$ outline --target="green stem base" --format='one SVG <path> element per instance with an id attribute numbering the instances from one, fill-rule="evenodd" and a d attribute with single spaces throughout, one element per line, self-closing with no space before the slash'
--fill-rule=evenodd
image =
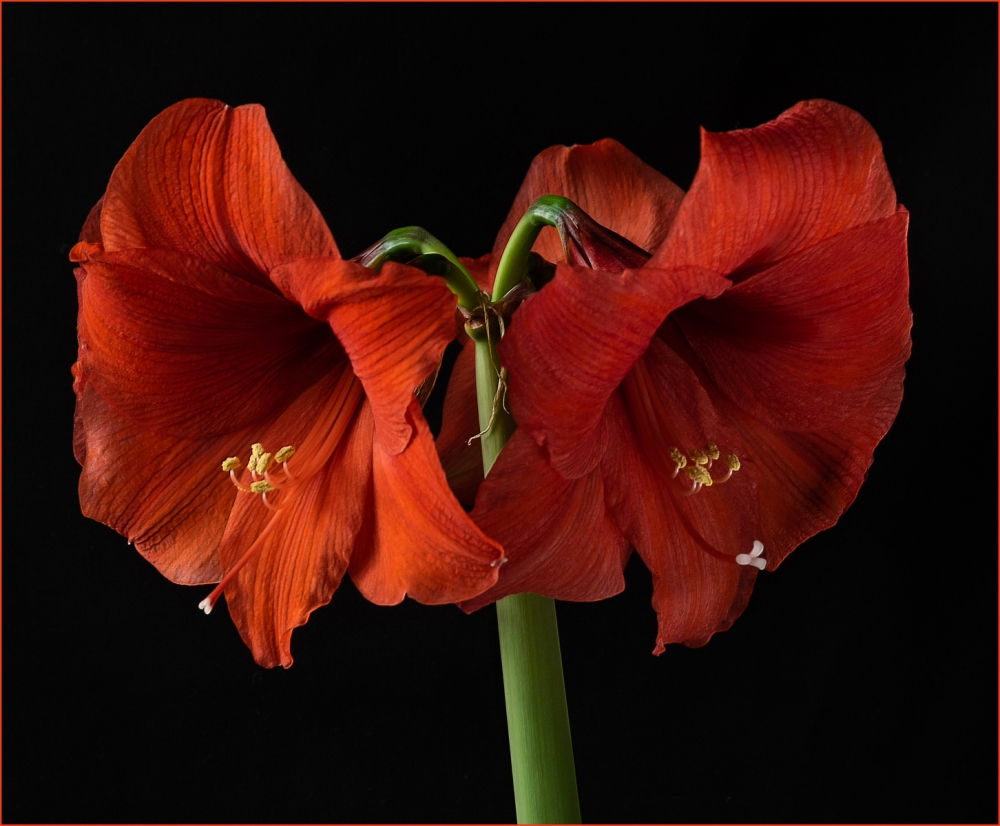
<path id="1" fill-rule="evenodd" d="M 581 819 L 557 626 L 554 600 L 530 593 L 507 596 L 497 602 L 497 610 L 517 818 L 519 824 L 581 823 Z"/>

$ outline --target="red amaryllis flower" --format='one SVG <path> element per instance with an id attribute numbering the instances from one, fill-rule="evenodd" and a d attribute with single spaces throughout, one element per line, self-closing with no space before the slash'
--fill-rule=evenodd
<path id="1" fill-rule="evenodd" d="M 509 560 L 494 588 L 464 604 L 470 610 L 508 594 L 525 591 L 568 600 L 596 600 L 623 589 L 622 567 L 634 547 L 652 573 L 659 626 L 655 654 L 671 641 L 699 645 L 730 625 L 746 606 L 758 569 L 772 570 L 803 540 L 834 523 L 853 500 L 901 401 L 905 361 L 910 351 L 905 209 L 897 205 L 878 139 L 867 122 L 847 107 L 809 100 L 759 128 L 720 134 L 703 132 L 701 165 L 687 195 L 615 142 L 548 150 L 536 158 L 494 249 L 494 261 L 525 209 L 539 196 L 552 193 L 572 199 L 603 227 L 571 214 L 561 247 L 555 232 L 546 228 L 535 249 L 559 264 L 553 281 L 519 307 L 498 350 L 510 374 L 508 401 L 519 426 L 479 490 L 472 515 L 483 529 L 503 544 Z M 462 452 L 453 436 L 460 418 L 473 433 L 467 354 L 459 365 L 445 413 L 456 418 L 439 449 L 453 463 Z"/>
<path id="2" fill-rule="evenodd" d="M 395 604 L 406 594 L 424 603 L 445 603 L 471 597 L 495 582 L 500 549 L 471 522 L 449 491 L 414 390 L 435 369 L 454 330 L 455 299 L 442 281 L 409 267 L 388 263 L 379 274 L 342 259 L 323 218 L 284 164 L 260 106 L 228 107 L 217 101 L 189 100 L 167 109 L 145 129 L 115 169 L 103 200 L 93 210 L 73 251 L 79 290 L 79 359 L 74 366 L 76 402 L 75 452 L 83 468 L 79 492 L 84 513 L 124 534 L 150 562 L 175 583 L 220 583 L 203 605 L 208 611 L 222 592 L 242 636 L 261 665 L 291 665 L 290 632 L 330 599 L 347 569 L 360 591 L 374 603 Z"/>

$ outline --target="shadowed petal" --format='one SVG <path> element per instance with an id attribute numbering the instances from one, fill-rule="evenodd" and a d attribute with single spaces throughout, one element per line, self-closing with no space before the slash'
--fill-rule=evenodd
<path id="1" fill-rule="evenodd" d="M 615 435 L 602 467 L 608 492 L 607 496 L 616 523 L 636 549 L 653 576 L 653 605 L 659 619 L 655 653 L 660 654 L 668 643 L 683 642 L 693 646 L 704 645 L 715 632 L 728 629 L 746 606 L 758 570 L 715 557 L 699 545 L 698 538 L 718 548 L 737 546 L 741 536 L 751 535 L 749 519 L 739 511 L 746 498 L 722 498 L 715 489 L 703 490 L 683 502 L 668 486 L 674 483 L 663 476 L 647 459 L 648 446 L 634 438 L 624 406 L 617 394 L 608 406 L 608 426 Z M 752 540 L 745 543 L 744 552 L 750 552 Z M 682 516 L 699 534 L 692 533 Z M 684 515 L 681 507 L 691 509 Z"/>
<path id="2" fill-rule="evenodd" d="M 445 348 L 454 336 L 456 299 L 442 279 L 430 276 L 414 268 L 387 262 L 379 274 L 352 262 L 328 258 L 302 260 L 276 269 L 272 275 L 277 285 L 312 316 L 328 322 L 349 355 L 356 375 L 361 379 L 375 416 L 376 434 L 383 448 L 395 454 L 406 448 L 413 431 L 406 414 L 416 388 L 440 363 Z"/>
<path id="3" fill-rule="evenodd" d="M 202 438 L 241 428 L 286 405 L 331 368 L 347 359 L 327 327 L 269 290 L 239 280 L 201 260 L 159 250 L 137 250 L 114 254 L 97 253 L 78 269 L 80 301 L 79 325 L 80 357 L 92 382 L 108 402 L 140 427 L 187 438 Z"/>
<path id="4" fill-rule="evenodd" d="M 202 259 L 244 279 L 269 287 L 266 273 L 275 266 L 300 257 L 326 255 L 340 257 L 333 238 L 313 202 L 288 171 L 261 106 L 249 105 L 233 109 L 218 101 L 191 98 L 166 109 L 145 128 L 116 167 L 104 198 L 101 226 L 104 246 L 109 252 L 143 247 L 170 250 Z"/>
<path id="5" fill-rule="evenodd" d="M 430 434 L 417 401 L 413 399 L 406 415 L 416 434 L 405 451 L 394 453 L 382 449 L 377 441 L 373 455 L 373 521 L 371 542 L 360 546 L 351 561 L 351 576 L 361 593 L 376 604 L 397 604 L 407 595 L 424 604 L 441 604 L 466 599 L 484 590 L 496 581 L 498 563 L 502 556 L 500 547 L 480 531 L 460 506 L 449 489 Z"/>
<path id="6" fill-rule="evenodd" d="M 848 230 L 785 259 L 733 287 L 717 300 L 694 302 L 672 316 L 712 382 L 723 393 L 750 416 L 774 428 L 803 431 L 824 428 L 843 420 L 876 417 L 885 432 L 894 418 L 902 396 L 903 364 L 909 356 L 911 316 L 907 301 L 906 214 L 905 209 L 886 219 Z"/>
<path id="7" fill-rule="evenodd" d="M 874 130 L 861 116 L 846 107 L 822 99 L 799 103 L 771 122 L 755 128 L 723 133 L 702 132 L 701 162 L 694 181 L 680 208 L 666 243 L 654 252 L 651 267 L 700 266 L 725 274 L 762 267 L 848 229 L 893 215 L 896 210 L 895 193 L 883 158 L 881 144 Z"/>
<path id="8" fill-rule="evenodd" d="M 79 240 L 87 244 L 101 244 L 101 235 L 100 224 L 104 198 L 102 197 L 90 211 L 82 229 L 80 235 Z M 71 257 L 71 261 L 76 259 Z"/>
<path id="9" fill-rule="evenodd" d="M 469 508 L 473 506 L 478 488 L 483 479 L 483 465 L 482 450 L 478 440 L 469 445 L 468 440 L 479 433 L 475 367 L 475 342 L 468 336 L 453 368 L 448 384 L 443 407 L 441 431 L 436 441 L 437 449 L 451 489 L 464 507 Z"/>
<path id="10" fill-rule="evenodd" d="M 535 157 L 494 245 L 490 283 L 503 251 L 516 225 L 533 202 L 543 195 L 559 195 L 572 200 L 600 224 L 611 229 L 645 250 L 655 249 L 665 238 L 683 198 L 683 192 L 667 178 L 646 164 L 615 140 L 605 139 L 589 145 L 553 146 Z M 533 249 L 550 262 L 564 262 L 559 236 L 553 228 L 545 227 Z"/>
<path id="11" fill-rule="evenodd" d="M 502 567 L 495 587 L 459 606 L 468 612 L 508 595 L 527 591 L 559 599 L 590 601 L 611 597 L 625 588 L 622 573 L 629 549 L 606 507 L 604 485 L 599 468 L 577 479 L 568 480 L 553 470 L 543 452 L 524 431 L 515 431 L 481 486 L 472 516 L 487 534 L 501 542 L 508 560 Z"/>
<path id="12" fill-rule="evenodd" d="M 237 492 L 222 475 L 219 465 L 226 449 L 225 439 L 193 441 L 150 433 L 137 427 L 111 407 L 86 379 L 79 361 L 74 367 L 77 398 L 74 439 L 75 453 L 83 468 L 79 486 L 82 514 L 108 525 L 134 543 L 137 550 L 165 576 L 174 582 L 192 585 L 218 581 L 222 571 L 216 551 Z"/>
<path id="13" fill-rule="evenodd" d="M 603 452 L 598 428 L 606 401 L 647 345 L 668 312 L 698 297 L 718 295 L 729 283 L 713 273 L 696 269 L 667 272 L 645 268 L 614 274 L 577 267 L 559 266 L 554 280 L 520 307 L 499 349 L 501 361 L 510 371 L 510 401 L 515 419 L 542 445 L 546 445 L 554 468 L 568 478 L 576 478 L 594 469 Z"/>

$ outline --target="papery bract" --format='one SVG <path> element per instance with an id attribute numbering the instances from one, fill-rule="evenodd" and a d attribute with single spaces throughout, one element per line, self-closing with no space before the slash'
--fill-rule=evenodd
<path id="1" fill-rule="evenodd" d="M 424 603 L 444 603 L 469 598 L 495 582 L 501 550 L 472 523 L 449 491 L 414 389 L 436 368 L 454 329 L 455 300 L 443 282 L 410 267 L 388 263 L 379 274 L 343 259 L 320 213 L 286 168 L 260 106 L 228 107 L 216 101 L 188 100 L 169 108 L 149 124 L 116 167 L 104 197 L 92 212 L 70 257 L 79 263 L 79 358 L 73 369 L 77 396 L 75 450 L 83 469 L 79 490 L 83 512 L 125 534 L 142 554 L 172 581 L 189 584 L 223 582 L 229 611 L 257 661 L 264 665 L 291 665 L 290 632 L 330 599 L 346 570 L 366 598 L 381 604 L 397 603 L 407 594 Z"/>
<path id="2" fill-rule="evenodd" d="M 612 140 L 588 146 L 550 148 L 535 159 L 493 251 L 495 263 L 516 223 L 535 198 L 549 194 L 569 197 L 600 223 L 652 255 L 579 231 L 563 248 L 555 231 L 546 228 L 534 249 L 559 264 L 554 280 L 518 308 L 499 347 L 500 361 L 510 372 L 508 402 L 519 426 L 485 481 L 455 472 L 456 490 L 466 502 L 475 494 L 474 519 L 503 546 L 509 559 L 495 587 L 463 604 L 468 611 L 506 595 L 526 591 L 567 600 L 596 600 L 622 590 L 624 564 L 634 547 L 652 573 L 659 624 L 656 653 L 671 641 L 697 645 L 730 626 L 746 605 L 759 568 L 773 569 L 803 540 L 834 523 L 852 502 L 901 401 L 904 364 L 910 351 L 905 209 L 897 205 L 876 133 L 856 112 L 826 101 L 808 101 L 761 127 L 722 134 L 702 133 L 702 160 L 688 195 Z M 473 402 L 468 393 L 471 352 L 465 352 L 456 366 L 444 414 L 453 420 L 438 441 L 446 467 L 460 467 L 465 454 L 454 438 L 460 427 L 475 433 Z"/>

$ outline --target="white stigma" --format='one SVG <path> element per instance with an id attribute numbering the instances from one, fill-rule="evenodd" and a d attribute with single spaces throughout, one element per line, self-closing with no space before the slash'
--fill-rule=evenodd
<path id="1" fill-rule="evenodd" d="M 495 560 L 490 563 L 490 567 L 496 567 L 500 565 L 505 564 L 509 560 L 505 557 L 498 560 Z"/>
<path id="2" fill-rule="evenodd" d="M 735 558 L 736 563 L 743 566 L 751 565 L 763 571 L 766 567 L 766 559 L 760 558 L 764 548 L 763 543 L 758 540 L 754 540 L 751 552 L 750 554 L 738 554 Z"/>
<path id="3" fill-rule="evenodd" d="M 206 615 L 210 614 L 214 606 L 212 601 L 208 597 L 203 600 L 198 605 L 199 609 L 203 610 Z"/>

